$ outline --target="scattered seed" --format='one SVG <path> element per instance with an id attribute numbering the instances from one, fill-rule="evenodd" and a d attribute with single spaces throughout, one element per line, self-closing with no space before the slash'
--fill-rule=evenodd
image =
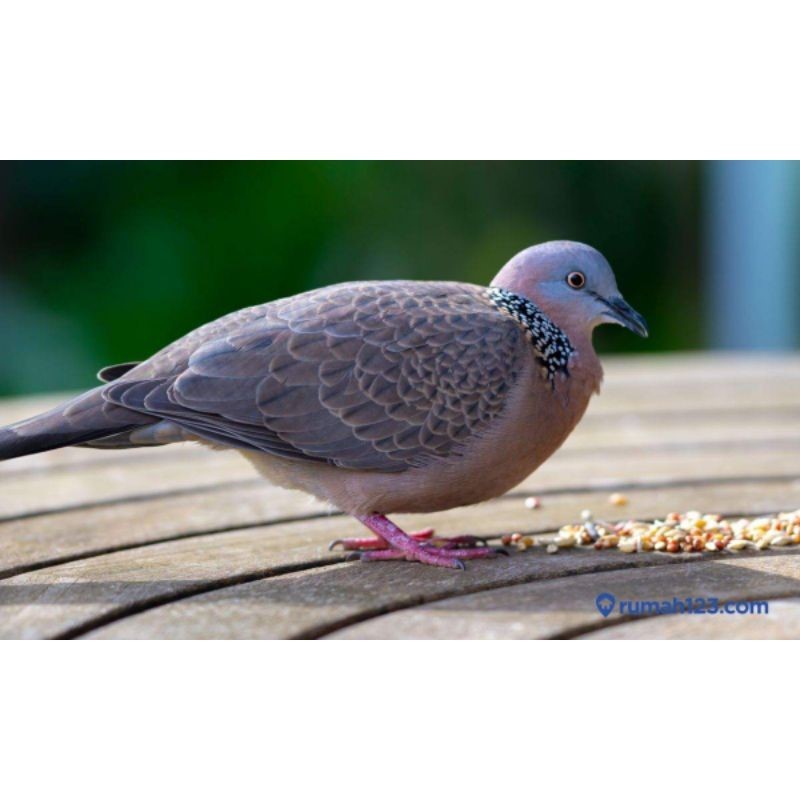
<path id="1" fill-rule="evenodd" d="M 601 535 L 599 530 L 592 521 L 587 521 L 584 526 L 586 533 L 586 537 L 590 541 L 584 542 L 588 544 L 595 542 L 599 539 Z"/>
<path id="2" fill-rule="evenodd" d="M 618 506 L 623 506 L 628 504 L 628 500 L 627 496 L 621 493 L 613 493 L 608 497 L 608 501 L 611 505 Z"/>
<path id="3" fill-rule="evenodd" d="M 541 502 L 539 498 L 534 496 L 529 496 L 531 497 L 526 498 L 524 502 L 526 509 L 533 510 L 541 508 Z"/>
<path id="4" fill-rule="evenodd" d="M 792 512 L 784 512 L 771 517 L 761 517 L 751 520 L 746 519 L 726 520 L 717 515 L 691 511 L 685 513 L 671 512 L 662 520 L 647 522 L 633 519 L 612 524 L 593 520 L 590 512 L 584 511 L 582 523 L 563 526 L 551 542 L 518 533 L 503 535 L 502 542 L 505 546 L 514 545 L 521 551 L 541 545 L 549 555 L 562 549 L 591 547 L 597 550 L 617 549 L 627 553 L 656 551 L 674 554 L 727 551 L 764 550 L 773 547 L 787 547 L 800 545 L 800 509 Z"/>
<path id="5" fill-rule="evenodd" d="M 629 520 L 611 524 L 592 520 L 591 511 L 582 512 L 583 523 L 563 526 L 547 549 L 548 554 L 562 549 L 576 547 L 592 547 L 597 550 L 618 549 L 629 554 L 654 551 L 672 553 L 692 553 L 728 551 L 737 552 L 748 549 L 764 550 L 773 547 L 786 547 L 800 544 L 800 510 L 782 513 L 774 517 L 761 517 L 754 519 L 725 520 L 719 514 L 703 514 L 697 510 L 683 513 L 671 512 L 662 520 L 648 522 Z"/>
<path id="6" fill-rule="evenodd" d="M 733 551 L 738 551 L 744 549 L 748 546 L 748 542 L 743 539 L 734 539 L 727 545 L 727 549 Z"/>

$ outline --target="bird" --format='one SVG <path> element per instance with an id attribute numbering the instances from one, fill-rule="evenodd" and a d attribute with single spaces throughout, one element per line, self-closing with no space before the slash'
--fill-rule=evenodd
<path id="1" fill-rule="evenodd" d="M 240 451 L 271 484 L 306 492 L 361 522 L 372 533 L 370 537 L 341 539 L 332 543 L 364 561 L 404 560 L 463 570 L 465 560 L 494 557 L 502 551 L 476 536 L 437 538 L 431 529 L 407 533 L 388 518 L 397 513 L 429 513 L 482 502 L 503 495 L 537 469 L 560 447 L 584 414 L 592 396 L 600 390 L 603 372 L 592 342 L 593 330 L 602 323 L 616 323 L 645 338 L 649 334 L 644 318 L 622 298 L 609 262 L 596 248 L 578 242 L 554 241 L 532 246 L 511 257 L 488 286 L 448 281 L 379 280 L 341 283 L 235 311 L 194 330 L 143 361 L 109 366 L 98 372 L 98 386 L 38 416 L 0 429 L 0 461 L 66 446 L 127 449 L 188 441 Z"/>

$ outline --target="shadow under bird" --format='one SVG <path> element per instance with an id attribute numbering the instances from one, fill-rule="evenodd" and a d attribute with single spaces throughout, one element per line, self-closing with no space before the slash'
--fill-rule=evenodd
<path id="1" fill-rule="evenodd" d="M 596 249 L 575 242 L 549 242 L 522 251 L 505 265 L 488 288 L 459 282 L 385 281 L 344 283 L 236 311 L 201 327 L 142 362 L 111 366 L 98 373 L 103 384 L 37 417 L 0 429 L 0 460 L 67 446 L 122 448 L 160 445 L 189 440 L 240 451 L 271 483 L 309 493 L 360 520 L 375 536 L 335 542 L 366 560 L 402 559 L 463 569 L 463 559 L 490 557 L 500 552 L 476 537 L 434 538 L 431 530 L 407 534 L 388 519 L 387 514 L 444 510 L 496 498 L 518 484 L 557 450 L 583 415 L 603 376 L 592 342 L 592 329 L 604 322 L 616 323 L 646 337 L 645 319 L 623 300 L 608 262 Z"/>

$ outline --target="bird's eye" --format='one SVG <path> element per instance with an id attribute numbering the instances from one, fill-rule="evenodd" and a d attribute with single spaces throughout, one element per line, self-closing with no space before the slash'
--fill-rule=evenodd
<path id="1" fill-rule="evenodd" d="M 569 286 L 574 289 L 580 289 L 584 287 L 586 280 L 584 274 L 578 271 L 575 271 L 568 274 L 567 279 L 566 279 Z"/>

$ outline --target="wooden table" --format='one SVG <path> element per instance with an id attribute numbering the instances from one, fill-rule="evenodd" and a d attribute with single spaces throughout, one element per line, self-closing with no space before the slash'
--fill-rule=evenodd
<path id="1" fill-rule="evenodd" d="M 571 550 L 548 556 L 541 547 L 485 562 L 470 562 L 466 573 L 401 562 L 355 564 L 326 549 L 330 539 L 360 533 L 359 525 L 306 497 L 266 485 L 238 455 L 183 445 L 130 451 L 63 450 L 0 464 L 0 636 L 15 638 L 524 638 L 796 637 L 800 635 L 800 547 L 739 554 L 625 554 L 617 551 Z M 606 359 L 606 388 L 562 450 L 515 491 L 491 503 L 423 517 L 443 535 L 470 533 L 494 538 L 509 532 L 544 534 L 578 518 L 585 507 L 604 519 L 647 518 L 690 509 L 739 515 L 794 509 L 800 506 L 800 357 L 704 354 L 691 356 Z M 636 618 L 598 613 L 594 600 L 601 591 L 634 600 L 698 597 L 770 601 L 768 615 L 665 615 Z M 53 397 L 8 401 L 0 406 L 0 422 L 10 422 L 51 406 Z M 624 509 L 608 505 L 608 494 L 622 490 L 631 501 Z M 540 510 L 526 510 L 523 499 L 533 493 L 542 499 Z M 397 518 L 400 524 L 422 528 L 423 519 Z"/>

